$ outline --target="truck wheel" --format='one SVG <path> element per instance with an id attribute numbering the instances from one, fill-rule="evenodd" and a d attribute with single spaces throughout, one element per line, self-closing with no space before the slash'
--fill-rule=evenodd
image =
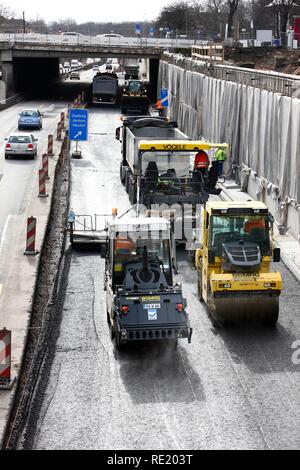
<path id="1" fill-rule="evenodd" d="M 123 171 L 123 164 L 121 160 L 120 167 L 120 179 L 122 183 L 123 184 L 124 184 Z"/>
<path id="2" fill-rule="evenodd" d="M 132 194 L 132 205 L 135 205 L 137 202 L 137 190 L 135 184 L 133 185 Z"/>
<path id="3" fill-rule="evenodd" d="M 125 184 L 126 192 L 129 194 L 130 181 L 131 171 L 129 167 L 128 168 L 125 174 Z"/>

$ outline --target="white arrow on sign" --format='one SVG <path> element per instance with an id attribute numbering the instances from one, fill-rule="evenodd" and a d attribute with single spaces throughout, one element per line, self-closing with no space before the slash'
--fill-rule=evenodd
<path id="1" fill-rule="evenodd" d="M 82 131 L 80 131 L 74 136 L 74 140 L 75 139 L 82 135 Z"/>

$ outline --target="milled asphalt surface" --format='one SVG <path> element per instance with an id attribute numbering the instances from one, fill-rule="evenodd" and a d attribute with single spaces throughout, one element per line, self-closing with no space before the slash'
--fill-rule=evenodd
<path id="1" fill-rule="evenodd" d="M 284 282 L 284 289 L 281 299 L 279 323 L 276 328 L 259 327 L 233 328 L 214 330 L 203 306 L 198 302 L 196 291 L 196 272 L 187 265 L 185 251 L 180 251 L 178 256 L 180 273 L 178 277 L 183 284 L 191 322 L 194 329 L 192 344 L 180 339 L 177 352 L 162 345 L 132 345 L 119 354 L 110 339 L 106 318 L 105 294 L 103 290 L 104 262 L 97 253 L 73 252 L 67 279 L 67 288 L 61 313 L 61 322 L 53 364 L 44 378 L 48 382 L 35 428 L 29 431 L 31 447 L 35 449 L 154 449 L 300 449 L 300 365 L 292 364 L 293 342 L 300 338 L 300 284 L 281 263 L 280 267 Z M 119 109 L 107 108 L 91 108 L 90 142 L 83 145 L 83 160 L 72 162 L 72 182 L 71 207 L 78 213 L 102 213 L 118 206 L 120 212 L 129 207 L 129 200 L 119 179 L 120 145 L 114 139 L 115 128 L 119 122 Z"/>

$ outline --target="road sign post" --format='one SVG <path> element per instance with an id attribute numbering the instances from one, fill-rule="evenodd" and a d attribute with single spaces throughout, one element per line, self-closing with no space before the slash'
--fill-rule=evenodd
<path id="1" fill-rule="evenodd" d="M 72 155 L 74 157 L 81 158 L 81 152 L 78 148 L 78 141 L 88 141 L 88 121 L 89 115 L 87 110 L 78 108 L 70 110 L 69 127 L 69 137 L 70 141 L 76 141 L 76 147 Z"/>

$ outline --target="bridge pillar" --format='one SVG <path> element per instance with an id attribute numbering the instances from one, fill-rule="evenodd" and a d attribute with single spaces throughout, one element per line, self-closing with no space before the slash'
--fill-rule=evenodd
<path id="1" fill-rule="evenodd" d="M 4 82 L 6 90 L 6 96 L 4 97 L 0 96 L 1 100 L 6 98 L 14 94 L 15 90 L 14 81 L 14 74 L 13 63 L 11 62 L 2 62 L 2 67 L 1 65 L 2 71 L 2 81 Z"/>
<path id="2" fill-rule="evenodd" d="M 149 89 L 150 97 L 151 99 L 156 101 L 157 97 L 158 90 L 157 89 L 158 80 L 159 64 L 159 59 L 155 58 L 156 59 L 150 59 L 149 62 L 150 62 L 149 67 L 150 68 L 149 72 L 150 90 Z"/>

